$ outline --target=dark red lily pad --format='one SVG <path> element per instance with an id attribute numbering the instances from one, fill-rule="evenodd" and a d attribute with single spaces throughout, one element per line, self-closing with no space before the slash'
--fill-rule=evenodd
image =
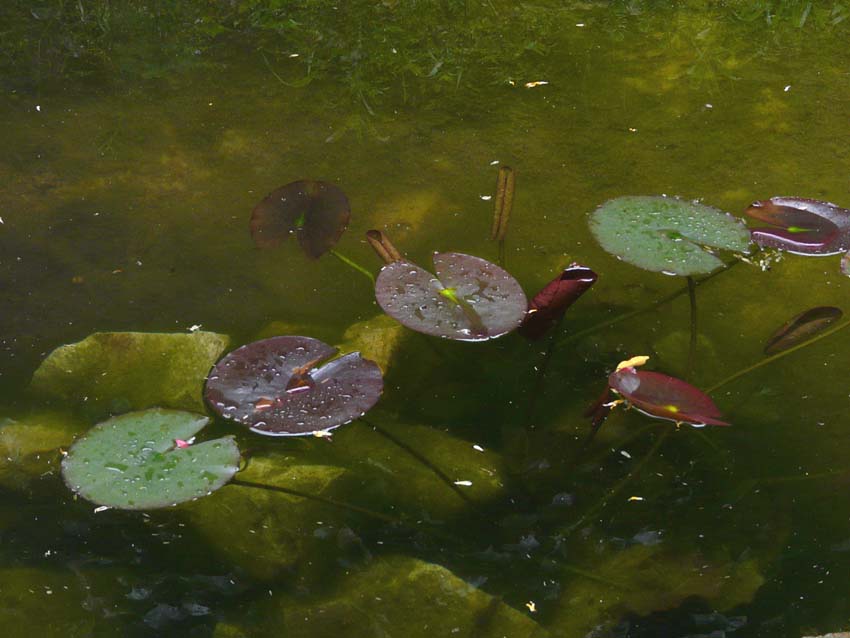
<path id="1" fill-rule="evenodd" d="M 812 308 L 797 315 L 788 321 L 772 335 L 765 345 L 764 354 L 773 355 L 788 349 L 811 338 L 824 330 L 830 325 L 841 318 L 843 314 L 839 308 L 826 306 Z"/>
<path id="2" fill-rule="evenodd" d="M 527 300 L 519 283 L 503 269 L 481 258 L 460 253 L 435 253 L 433 258 L 436 276 L 408 261 L 396 261 L 383 267 L 376 281 L 376 299 L 384 311 L 407 327 L 426 334 L 462 341 L 480 341 L 499 337 L 517 328 L 526 314 Z"/>
<path id="3" fill-rule="evenodd" d="M 311 258 L 318 258 L 336 244 L 347 227 L 350 217 L 350 207 L 347 197 L 340 188 L 328 182 L 309 180 L 300 180 L 288 184 L 272 192 L 255 207 L 252 213 L 250 224 L 252 238 L 259 248 L 275 247 L 292 234 L 296 235 L 303 250 Z"/>
<path id="4" fill-rule="evenodd" d="M 609 387 L 622 396 L 626 401 L 645 414 L 652 417 L 686 423 L 697 426 L 708 425 L 726 426 L 731 424 L 720 419 L 722 415 L 709 396 L 693 386 L 679 379 L 655 372 L 639 370 L 632 367 L 625 367 L 609 375 Z"/>
<path id="5" fill-rule="evenodd" d="M 748 216 L 767 223 L 772 226 L 751 229 L 751 237 L 759 246 L 777 248 L 791 253 L 805 255 L 830 255 L 848 251 L 850 247 L 850 210 L 839 207 L 832 203 L 803 198 L 785 197 L 774 197 L 770 199 L 755 202 L 745 211 Z"/>
<path id="6" fill-rule="evenodd" d="M 528 311 L 519 330 L 522 335 L 533 340 L 539 339 L 561 319 L 568 308 L 596 282 L 598 275 L 588 267 L 573 263 L 539 292 L 530 302 Z"/>
<path id="7" fill-rule="evenodd" d="M 330 430 L 363 416 L 377 401 L 383 389 L 382 375 L 378 365 L 361 357 L 358 353 L 349 353 L 317 367 L 338 353 L 336 349 L 316 339 L 299 336 L 279 336 L 248 344 L 230 353 L 218 362 L 206 380 L 205 397 L 211 408 L 221 416 L 235 421 L 258 433 L 275 436 L 307 435 Z"/>

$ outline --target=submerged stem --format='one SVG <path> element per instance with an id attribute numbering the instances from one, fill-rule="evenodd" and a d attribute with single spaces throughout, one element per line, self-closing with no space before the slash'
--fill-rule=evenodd
<path id="1" fill-rule="evenodd" d="M 687 276 L 687 284 L 690 306 L 690 336 L 687 363 L 685 378 L 691 378 L 694 371 L 696 360 L 697 338 L 697 312 L 696 289 L 696 284 L 692 276 Z"/>
<path id="2" fill-rule="evenodd" d="M 373 286 L 375 283 L 375 276 L 368 270 L 351 259 L 340 253 L 334 249 L 332 249 L 328 252 L 350 267 L 367 277 Z"/>
<path id="3" fill-rule="evenodd" d="M 360 420 L 375 431 L 386 438 L 394 444 L 405 451 L 416 459 L 432 472 L 467 504 L 475 508 L 476 506 L 475 502 L 457 486 L 450 477 L 426 457 L 409 445 L 385 429 L 362 418 Z"/>
<path id="4" fill-rule="evenodd" d="M 575 522 L 566 529 L 564 535 L 570 535 L 584 524 L 588 519 L 600 511 L 634 479 L 655 454 L 667 438 L 676 428 L 670 427 L 663 432 L 656 440 L 650 449 L 644 456 L 632 469 L 628 474 L 624 477 L 599 501 L 589 509 Z"/>
<path id="5" fill-rule="evenodd" d="M 290 488 L 268 484 L 261 483 L 234 478 L 230 481 L 230 485 L 260 489 L 287 494 L 324 503 L 336 507 L 356 512 L 389 523 L 408 526 L 411 525 L 404 520 L 386 514 L 334 499 L 313 494 Z"/>
<path id="6" fill-rule="evenodd" d="M 571 334 L 561 342 L 566 343 L 570 343 L 608 327 L 612 326 L 632 318 L 636 316 L 655 309 L 675 299 L 688 292 L 688 285 L 659 299 L 649 304 L 623 314 L 575 333 Z M 699 280 L 694 280 L 694 286 L 697 287 L 706 283 L 715 277 L 727 272 L 742 261 L 737 259 L 729 263 L 726 267 L 711 274 Z"/>
<path id="7" fill-rule="evenodd" d="M 710 393 L 753 371 L 801 349 L 809 346 L 837 332 L 846 328 L 850 323 L 850 319 L 837 325 L 802 343 L 764 359 L 732 374 L 715 384 L 704 390 L 706 394 Z"/>

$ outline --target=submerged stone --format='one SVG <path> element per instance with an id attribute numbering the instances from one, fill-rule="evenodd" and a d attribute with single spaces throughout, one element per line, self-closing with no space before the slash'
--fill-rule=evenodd
<path id="1" fill-rule="evenodd" d="M 566 584 L 553 615 L 550 629 L 556 636 L 582 636 L 595 629 L 614 626 L 627 614 L 646 615 L 653 612 L 675 608 L 688 598 L 697 597 L 707 602 L 716 610 L 722 612 L 750 601 L 764 581 L 756 560 L 713 559 L 697 552 L 674 552 L 661 545 L 636 544 L 621 551 L 606 552 L 599 564 L 593 566 L 590 571 L 594 578 L 574 577 Z"/>
<path id="2" fill-rule="evenodd" d="M 342 486 L 346 499 L 363 503 L 392 503 L 395 508 L 417 516 L 426 515 L 431 518 L 444 518 L 460 513 L 470 506 L 457 492 L 462 491 L 472 503 L 484 504 L 499 497 L 504 490 L 504 468 L 499 454 L 435 428 L 387 422 L 382 414 L 373 419 L 394 441 L 361 419 L 334 433 L 331 445 L 325 450 L 334 464 L 346 467 L 349 471 Z M 411 451 L 427 459 L 429 463 L 440 470 L 457 489 L 453 488 L 432 469 L 414 456 Z"/>
<path id="3" fill-rule="evenodd" d="M 341 518 L 343 511 L 325 503 L 295 495 L 229 484 L 212 498 L 185 504 L 180 507 L 188 520 L 223 559 L 240 568 L 252 577 L 261 580 L 274 580 L 286 572 L 305 573 L 323 567 L 314 563 L 330 556 L 322 550 L 323 529 L 331 527 L 336 520 Z M 341 468 L 322 465 L 302 465 L 295 457 L 279 454 L 251 458 L 246 470 L 237 474 L 237 479 L 287 488 L 322 497 L 345 471 Z"/>
<path id="4" fill-rule="evenodd" d="M 94 636 L 101 638 L 123 635 L 122 626 L 114 617 L 118 614 L 111 590 L 105 585 L 106 579 L 97 574 L 84 574 L 77 570 L 55 571 L 21 567 L 0 570 L 0 621 L 2 625 L 4 638 L 67 638 L 71 636 Z"/>
<path id="5" fill-rule="evenodd" d="M 39 393 L 76 404 L 84 404 L 88 412 L 94 414 L 117 413 L 154 407 L 181 409 L 203 412 L 202 391 L 206 375 L 228 346 L 229 336 L 210 332 L 178 333 L 105 332 L 93 334 L 79 342 L 61 346 L 48 355 L 33 375 L 32 389 Z"/>
<path id="6" fill-rule="evenodd" d="M 17 420 L 9 418 L 0 419 L 0 485 L 13 489 L 25 489 L 31 487 L 36 480 L 59 473 L 61 457 L 59 449 L 70 445 L 76 435 L 85 430 L 88 426 L 62 412 L 40 412 Z"/>
<path id="7" fill-rule="evenodd" d="M 337 346 L 342 353 L 353 352 L 359 352 L 363 358 L 376 362 L 385 374 L 389 369 L 396 351 L 407 333 L 406 329 L 394 319 L 384 314 L 351 325 L 344 333 L 341 344 Z"/>
<path id="8" fill-rule="evenodd" d="M 317 602 L 306 603 L 285 598 L 260 603 L 238 622 L 218 624 L 214 638 L 238 638 L 261 635 L 266 631 L 289 638 L 323 638 L 327 636 L 344 636 L 348 638 L 367 638 L 403 636 L 407 638 L 430 638 L 440 636 L 470 636 L 476 638 L 545 638 L 548 634 L 530 617 L 466 582 L 444 567 L 404 556 L 392 556 L 375 561 L 368 568 L 345 577 L 333 595 Z"/>

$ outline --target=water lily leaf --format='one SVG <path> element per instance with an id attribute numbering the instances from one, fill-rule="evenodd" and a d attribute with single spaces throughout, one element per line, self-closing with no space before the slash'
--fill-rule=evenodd
<path id="1" fill-rule="evenodd" d="M 573 263 L 541 290 L 530 302 L 528 311 L 519 330 L 522 335 L 533 340 L 540 338 L 560 320 L 568 308 L 596 282 L 598 275 L 589 268 Z"/>
<path id="2" fill-rule="evenodd" d="M 824 306 L 810 309 L 793 317 L 775 332 L 767 342 L 764 349 L 765 354 L 772 355 L 788 349 L 811 338 L 824 330 L 830 325 L 842 317 L 843 313 L 839 308 Z"/>
<path id="3" fill-rule="evenodd" d="M 209 422 L 208 418 L 194 413 L 156 408 L 115 417 L 97 425 L 72 445 L 62 463 L 62 473 L 67 486 L 78 495 L 99 505 L 118 509 L 139 510 L 162 508 L 205 496 L 225 485 L 239 469 L 240 453 L 232 437 L 225 437 L 192 445 L 180 446 L 175 442 L 189 440 Z"/>
<path id="4" fill-rule="evenodd" d="M 225 418 L 233 420 L 260 434 L 275 436 L 309 435 L 330 430 L 362 416 L 376 403 L 383 389 L 382 375 L 378 365 L 353 352 L 332 360 L 321 367 L 316 366 L 337 354 L 336 349 L 316 339 L 299 336 L 279 336 L 247 344 L 230 353 L 217 363 L 207 378 L 205 398 L 214 411 Z"/>
<path id="5" fill-rule="evenodd" d="M 276 247 L 291 234 L 297 235 L 299 243 L 309 257 L 316 259 L 329 250 L 336 244 L 347 227 L 350 217 L 350 207 L 347 197 L 340 188 L 328 182 L 309 180 L 300 180 L 288 184 L 270 193 L 253 209 L 250 225 L 252 238 L 259 248 Z"/>
<path id="6" fill-rule="evenodd" d="M 722 261 L 706 248 L 722 249 L 742 253 L 748 252 L 750 237 L 746 226 L 738 219 L 717 209 L 701 204 L 663 196 L 628 196 L 613 199 L 603 204 L 590 215 L 590 229 L 603 249 L 626 262 L 647 270 L 683 276 L 709 273 L 724 265 Z"/>
<path id="7" fill-rule="evenodd" d="M 385 312 L 407 327 L 426 334 L 462 341 L 480 341 L 499 337 L 517 328 L 526 314 L 527 300 L 519 283 L 503 269 L 483 259 L 460 253 L 435 253 L 433 258 L 436 276 L 408 261 L 396 261 L 383 267 L 376 281 L 376 299 Z"/>
<path id="8" fill-rule="evenodd" d="M 774 197 L 770 199 L 755 202 L 745 211 L 748 216 L 772 225 L 769 227 L 751 229 L 752 239 L 760 246 L 777 248 L 794 254 L 809 255 L 831 255 L 848 251 L 850 247 L 850 210 L 841 208 L 831 203 L 809 199 L 789 197 Z"/>
<path id="9" fill-rule="evenodd" d="M 656 372 L 637 370 L 632 367 L 624 367 L 612 373 L 609 377 L 609 387 L 619 394 L 638 410 L 652 417 L 686 423 L 697 426 L 706 425 L 726 426 L 730 423 L 721 420 L 722 415 L 709 396 L 695 387 L 681 380 Z"/>

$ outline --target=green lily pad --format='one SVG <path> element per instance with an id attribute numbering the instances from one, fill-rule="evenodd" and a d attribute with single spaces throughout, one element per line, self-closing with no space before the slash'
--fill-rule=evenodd
<path id="1" fill-rule="evenodd" d="M 743 222 L 729 214 L 705 205 L 664 196 L 628 196 L 613 199 L 603 204 L 592 213 L 589 221 L 590 229 L 603 249 L 622 260 L 646 270 L 684 276 L 710 273 L 723 265 L 722 261 L 706 248 L 722 249 L 740 253 L 748 253 L 750 234 Z"/>
<path id="2" fill-rule="evenodd" d="M 32 386 L 34 391 L 64 400 L 85 405 L 89 414 L 101 415 L 157 407 L 204 411 L 202 392 L 205 378 L 210 369 L 228 347 L 229 339 L 226 335 L 202 331 L 193 333 L 165 333 L 111 332 L 95 333 L 78 342 L 58 347 L 42 363 L 33 375 Z"/>
<path id="3" fill-rule="evenodd" d="M 118 416 L 98 424 L 72 445 L 62 463 L 62 475 L 70 489 L 84 498 L 100 505 L 120 509 L 140 510 L 162 508 L 208 495 L 226 484 L 238 470 L 240 454 L 233 438 L 229 436 L 193 445 L 186 443 L 210 421 L 207 417 L 187 412 L 158 409 L 152 409 Z"/>

